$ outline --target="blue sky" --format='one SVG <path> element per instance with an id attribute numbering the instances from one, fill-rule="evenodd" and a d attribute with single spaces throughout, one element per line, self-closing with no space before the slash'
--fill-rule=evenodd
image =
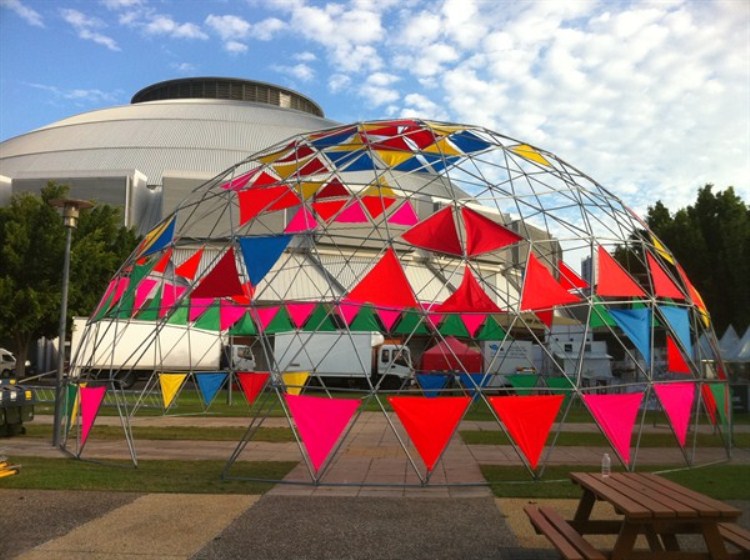
<path id="1" fill-rule="evenodd" d="M 128 102 L 136 91 L 157 81 L 188 76 L 227 76 L 266 81 L 295 89 L 319 102 L 328 117 L 343 122 L 404 116 L 414 116 L 481 125 L 553 152 L 623 198 L 640 213 L 659 198 L 674 210 L 694 201 L 696 189 L 709 181 L 722 189 L 731 185 L 750 203 L 750 2 L 745 0 L 655 1 L 357 0 L 330 2 L 306 0 L 0 0 L 0 141 L 74 114 Z"/>

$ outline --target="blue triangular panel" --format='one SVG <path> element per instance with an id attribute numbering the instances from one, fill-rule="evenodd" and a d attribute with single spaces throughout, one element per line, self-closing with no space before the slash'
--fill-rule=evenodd
<path id="1" fill-rule="evenodd" d="M 345 166 L 345 171 L 371 171 L 376 167 L 371 157 L 366 153 L 360 152 L 358 158 Z M 344 165 L 341 165 L 340 168 L 344 168 Z"/>
<path id="2" fill-rule="evenodd" d="M 435 397 L 440 394 L 440 390 L 445 387 L 450 377 L 450 374 L 417 374 L 416 377 L 418 383 L 422 389 L 425 396 L 428 397 Z"/>
<path id="3" fill-rule="evenodd" d="M 227 378 L 227 373 L 223 372 L 203 372 L 196 374 L 197 385 L 203 397 L 204 403 L 208 406 L 213 400 Z"/>
<path id="4" fill-rule="evenodd" d="M 239 241 L 248 276 L 253 286 L 257 286 L 262 279 L 274 265 L 289 243 L 292 236 L 288 235 L 274 235 L 276 236 L 253 237 L 241 237 Z"/>
<path id="5" fill-rule="evenodd" d="M 484 150 L 490 147 L 490 144 L 482 140 L 469 131 L 461 131 L 450 135 L 449 139 L 453 144 L 466 153 L 474 152 Z"/>
<path id="6" fill-rule="evenodd" d="M 639 308 L 635 309 L 609 309 L 609 312 L 621 330 L 625 332 L 641 354 L 647 364 L 650 363 L 650 344 L 651 322 L 651 310 L 647 308 Z"/>
<path id="7" fill-rule="evenodd" d="M 461 384 L 466 388 L 468 393 L 473 397 L 477 397 L 477 388 L 481 388 L 487 385 L 491 376 L 483 373 L 461 373 L 459 377 Z"/>
<path id="8" fill-rule="evenodd" d="M 689 311 L 685 308 L 669 306 L 659 306 L 659 310 L 668 322 L 669 326 L 679 339 L 685 350 L 687 356 L 693 356 L 692 345 L 690 333 Z"/>
<path id="9" fill-rule="evenodd" d="M 154 253 L 166 247 L 173 240 L 176 219 L 173 217 L 170 223 L 164 230 L 143 253 L 142 256 L 146 256 Z"/>
<path id="10" fill-rule="evenodd" d="M 354 128 L 345 128 L 343 131 L 319 138 L 312 140 L 311 142 L 316 148 L 320 149 L 334 146 L 338 146 L 342 144 L 354 134 L 355 130 Z"/>

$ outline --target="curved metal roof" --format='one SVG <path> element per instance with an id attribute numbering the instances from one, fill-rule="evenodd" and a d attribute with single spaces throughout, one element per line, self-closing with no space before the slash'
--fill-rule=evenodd
<path id="1" fill-rule="evenodd" d="M 0 143 L 0 174 L 13 178 L 26 173 L 38 174 L 48 172 L 61 176 L 80 170 L 137 169 L 146 175 L 150 185 L 161 185 L 163 173 L 168 170 L 208 175 L 216 174 L 251 154 L 283 139 L 303 132 L 336 126 L 337 122 L 300 111 L 266 104 L 216 99 L 172 99 L 162 101 L 146 102 L 97 110 L 70 117 Z"/>

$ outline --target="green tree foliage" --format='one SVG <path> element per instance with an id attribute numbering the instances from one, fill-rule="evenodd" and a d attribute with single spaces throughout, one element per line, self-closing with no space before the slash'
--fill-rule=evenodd
<path id="1" fill-rule="evenodd" d="M 42 191 L 40 196 L 25 193 L 14 195 L 9 206 L 0 209 L 0 341 L 12 348 L 18 361 L 18 373 L 23 374 L 29 344 L 40 337 L 54 337 L 58 334 L 60 311 L 63 263 L 66 233 L 59 212 L 48 204 L 50 200 L 67 196 L 68 187 L 50 182 Z M 109 279 L 134 248 L 136 241 L 135 233 L 123 226 L 119 210 L 106 205 L 101 205 L 82 212 L 78 225 L 72 236 L 68 313 L 69 322 L 74 315 L 87 315 L 92 311 L 105 289 Z"/>
<path id="2" fill-rule="evenodd" d="M 731 324 L 742 333 L 750 322 L 750 208 L 730 187 L 723 191 L 713 192 L 713 185 L 708 184 L 699 190 L 695 203 L 672 214 L 660 200 L 648 210 L 647 219 L 649 226 L 674 254 L 706 302 L 716 329 L 720 334 Z"/>

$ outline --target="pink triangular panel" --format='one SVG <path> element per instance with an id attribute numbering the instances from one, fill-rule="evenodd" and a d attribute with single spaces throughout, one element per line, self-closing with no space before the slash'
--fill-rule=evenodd
<path id="1" fill-rule="evenodd" d="M 466 243 L 468 256 L 475 256 L 496 250 L 506 246 L 524 240 L 521 236 L 473 210 L 463 207 L 461 212 L 466 230 Z"/>
<path id="2" fill-rule="evenodd" d="M 681 373 L 690 374 L 691 371 L 690 367 L 683 356 L 678 346 L 670 335 L 667 335 L 667 370 L 671 373 Z"/>
<path id="3" fill-rule="evenodd" d="M 204 249 L 202 246 L 201 248 L 195 252 L 195 253 L 179 266 L 175 268 L 175 273 L 178 275 L 191 280 L 194 278 L 201 260 Z"/>
<path id="4" fill-rule="evenodd" d="M 238 275 L 234 250 L 230 247 L 210 272 L 203 277 L 198 285 L 193 291 L 190 297 L 195 298 L 218 297 L 227 297 L 244 294 Z"/>
<path id="5" fill-rule="evenodd" d="M 596 293 L 601 296 L 628 297 L 644 297 L 645 293 L 642 289 L 610 254 L 604 247 L 598 246 L 598 281 L 596 287 Z"/>
<path id="6" fill-rule="evenodd" d="M 390 331 L 395 322 L 397 321 L 401 314 L 401 310 L 385 309 L 379 308 L 375 310 L 383 323 L 386 329 Z"/>
<path id="7" fill-rule="evenodd" d="M 687 432 L 693 407 L 695 396 L 695 385 L 692 383 L 672 383 L 668 384 L 655 384 L 654 389 L 668 417 L 680 445 L 684 447 L 686 442 Z"/>
<path id="8" fill-rule="evenodd" d="M 297 328 L 301 328 L 314 310 L 317 304 L 315 303 L 310 303 L 304 302 L 302 303 L 290 303 L 286 304 L 286 309 L 292 321 Z"/>
<path id="9" fill-rule="evenodd" d="M 208 309 L 214 302 L 214 298 L 194 298 L 190 300 L 190 306 L 188 316 L 189 321 L 193 322 Z"/>
<path id="10" fill-rule="evenodd" d="M 391 396 L 387 398 L 396 413 L 423 460 L 428 472 L 432 471 L 437 461 L 445 449 L 458 424 L 471 401 L 471 397 L 466 396 L 433 398 L 421 396 Z"/>
<path id="11" fill-rule="evenodd" d="M 175 302 L 181 298 L 187 288 L 183 286 L 179 286 L 168 282 L 165 282 L 163 286 L 162 298 L 158 316 L 161 318 L 174 306 Z"/>
<path id="12" fill-rule="evenodd" d="M 391 215 L 387 220 L 388 223 L 396 225 L 412 226 L 418 223 L 419 219 L 410 202 L 407 200 L 395 211 Z"/>
<path id="13" fill-rule="evenodd" d="M 498 313 L 503 312 L 490 298 L 479 284 L 469 266 L 466 265 L 462 281 L 458 289 L 441 304 L 438 306 L 437 311 L 441 313 L 452 312 L 477 312 Z"/>
<path id="14" fill-rule="evenodd" d="M 464 314 L 466 313 L 460 315 L 462 321 L 468 330 L 469 334 L 473 336 L 479 327 L 484 321 L 486 318 L 486 314 Z"/>
<path id="15" fill-rule="evenodd" d="M 360 281 L 346 296 L 345 301 L 351 302 L 372 303 L 378 306 L 397 308 L 418 307 L 418 304 L 394 250 L 389 247 L 381 259 Z"/>
<path id="16" fill-rule="evenodd" d="M 360 404 L 360 399 L 334 399 L 328 398 L 286 394 L 285 399 L 290 412 L 315 471 L 318 471 L 325 462 L 334 446 L 341 436 Z"/>
<path id="17" fill-rule="evenodd" d="M 92 426 L 98 413 L 106 391 L 106 386 L 100 386 L 98 387 L 80 387 L 81 432 L 81 447 L 85 444 Z"/>
<path id="18" fill-rule="evenodd" d="M 337 308 L 339 313 L 344 320 L 347 325 L 350 325 L 353 320 L 359 311 L 362 305 L 341 302 Z"/>
<path id="19" fill-rule="evenodd" d="M 558 265 L 560 274 L 559 284 L 566 290 L 585 289 L 589 287 L 589 284 L 567 265 L 563 261 L 559 261 Z"/>
<path id="20" fill-rule="evenodd" d="M 111 280 L 106 289 L 103 296 L 99 302 L 92 316 L 96 316 L 101 309 L 103 307 L 114 290 L 116 285 L 118 284 L 120 279 L 116 278 Z"/>
<path id="21" fill-rule="evenodd" d="M 137 287 L 135 292 L 134 309 L 136 310 L 140 309 L 140 308 L 151 292 L 153 288 L 157 283 L 157 280 L 149 278 L 144 278 Z"/>
<path id="22" fill-rule="evenodd" d="M 654 294 L 659 297 L 670 298 L 681 300 L 685 300 L 685 296 L 681 291 L 667 274 L 662 267 L 649 252 L 646 255 L 654 287 Z"/>
<path id="23" fill-rule="evenodd" d="M 256 311 L 260 325 L 264 330 L 273 319 L 276 315 L 280 308 L 279 306 L 272 306 L 268 307 L 256 308 L 255 312 Z"/>
<path id="24" fill-rule="evenodd" d="M 463 253 L 456 229 L 453 216 L 453 210 L 451 206 L 447 206 L 405 232 L 402 236 L 404 240 L 415 246 L 433 251 L 459 256 Z"/>
<path id="25" fill-rule="evenodd" d="M 563 395 L 521 396 L 489 397 L 489 402 L 513 439 L 529 462 L 532 469 L 536 469 L 550 431 L 564 399 Z"/>
<path id="26" fill-rule="evenodd" d="M 236 323 L 246 310 L 246 306 L 237 305 L 230 303 L 222 302 L 220 306 L 220 330 L 226 330 Z"/>
<path id="27" fill-rule="evenodd" d="M 268 372 L 236 372 L 237 379 L 249 405 L 253 404 L 257 397 L 263 389 L 270 375 Z"/>
<path id="28" fill-rule="evenodd" d="M 318 224 L 311 212 L 306 207 L 302 207 L 295 215 L 284 230 L 285 233 L 296 233 L 306 231 L 314 230 Z"/>
<path id="29" fill-rule="evenodd" d="M 607 438 L 626 466 L 630 464 L 630 443 L 639 408 L 643 398 L 643 393 L 629 393 L 606 395 L 586 394 L 582 395 L 582 399 Z"/>
<path id="30" fill-rule="evenodd" d="M 444 317 L 445 315 L 442 313 L 433 312 L 429 312 L 426 316 L 427 323 L 431 328 L 436 329 Z"/>
<path id="31" fill-rule="evenodd" d="M 364 223 L 368 222 L 367 216 L 361 204 L 356 200 L 346 208 L 335 218 L 334 222 L 347 223 Z"/>
<path id="32" fill-rule="evenodd" d="M 529 253 L 521 301 L 521 310 L 538 310 L 549 309 L 557 305 L 579 302 L 579 298 L 568 291 L 558 283 L 546 267 L 540 263 L 533 253 Z"/>
<path id="33" fill-rule="evenodd" d="M 260 170 L 260 168 L 257 168 L 246 173 L 238 176 L 220 185 L 220 188 L 227 190 L 238 190 L 244 187 Z"/>

